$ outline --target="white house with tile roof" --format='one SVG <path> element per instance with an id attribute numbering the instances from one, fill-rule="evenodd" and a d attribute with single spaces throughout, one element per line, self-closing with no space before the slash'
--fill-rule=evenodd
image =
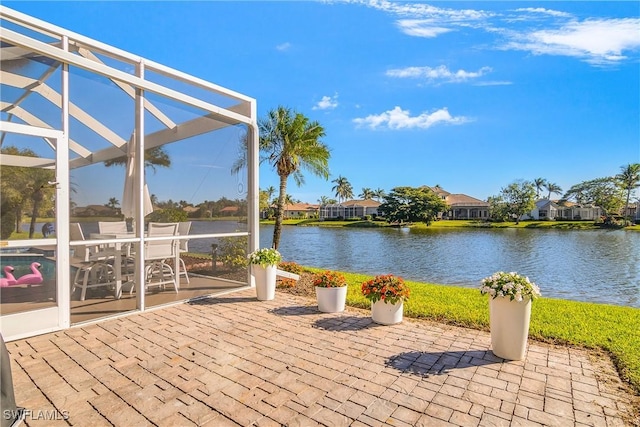
<path id="1" fill-rule="evenodd" d="M 316 204 L 300 203 L 294 203 L 292 204 L 286 204 L 284 207 L 284 217 L 292 219 L 304 219 L 317 217 L 319 211 L 320 205 Z"/>
<path id="2" fill-rule="evenodd" d="M 604 215 L 604 211 L 600 207 L 588 205 L 582 205 L 567 201 L 560 202 L 556 200 L 541 199 L 536 201 L 534 209 L 521 217 L 521 220 L 584 220 L 595 220 Z"/>
<path id="3" fill-rule="evenodd" d="M 428 187 L 443 199 L 449 207 L 449 211 L 443 212 L 440 216 L 441 219 L 462 219 L 466 220 L 471 219 L 489 219 L 489 203 L 461 193 L 455 194 L 450 193 L 438 186 L 433 187 Z"/>

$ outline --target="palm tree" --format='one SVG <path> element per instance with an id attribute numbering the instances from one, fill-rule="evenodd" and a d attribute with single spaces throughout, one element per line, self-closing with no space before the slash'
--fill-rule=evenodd
<path id="1" fill-rule="evenodd" d="M 554 183 L 548 181 L 544 183 L 544 188 L 546 188 L 548 192 L 548 196 L 547 199 L 550 200 L 551 194 L 561 194 L 562 190 L 560 186 Z"/>
<path id="2" fill-rule="evenodd" d="M 117 198 L 113 197 L 111 197 L 106 205 L 108 207 L 112 209 L 116 209 L 120 203 Z"/>
<path id="3" fill-rule="evenodd" d="M 171 160 L 168 154 L 162 146 L 158 146 L 153 148 L 145 150 L 144 157 L 145 159 L 144 164 L 144 168 L 150 168 L 155 173 L 157 167 L 169 168 L 171 165 Z M 105 167 L 120 166 L 127 167 L 128 157 L 127 155 L 104 161 Z M 158 201 L 156 195 L 150 195 L 151 207 L 157 206 Z M 122 206 L 120 212 L 122 215 Z M 122 202 L 126 204 L 126 201 Z M 144 170 L 142 172 L 144 175 Z"/>
<path id="4" fill-rule="evenodd" d="M 322 196 L 316 201 L 318 201 L 320 205 L 324 205 L 328 204 L 329 200 L 330 199 L 326 196 Z"/>
<path id="5" fill-rule="evenodd" d="M 374 197 L 379 201 L 386 196 L 386 194 L 384 190 L 380 188 L 374 190 Z"/>
<path id="6" fill-rule="evenodd" d="M 375 196 L 374 191 L 369 188 L 364 188 L 363 187 L 362 192 L 358 197 L 362 197 L 361 198 L 366 200 L 371 199 Z"/>
<path id="7" fill-rule="evenodd" d="M 328 161 L 330 156 L 330 152 L 327 146 L 319 140 L 325 136 L 325 129 L 316 121 L 310 121 L 307 117 L 288 108 L 281 106 L 268 112 L 267 116 L 258 122 L 260 138 L 259 144 L 260 150 L 265 155 L 264 159 L 272 165 L 280 178 L 277 212 L 272 243 L 273 248 L 278 249 L 281 234 L 288 177 L 292 175 L 298 187 L 305 182 L 301 170 L 305 169 L 318 176 L 328 179 L 329 175 Z M 234 164 L 234 171 L 242 162 Z"/>
<path id="8" fill-rule="evenodd" d="M 621 167 L 621 172 L 615 177 L 619 182 L 619 187 L 627 192 L 626 196 L 625 211 L 626 214 L 629 210 L 629 203 L 631 192 L 636 188 L 640 187 L 640 163 L 635 163 L 634 164 L 630 164 Z M 637 206 L 636 209 L 640 209 L 640 206 Z M 637 211 L 636 216 L 637 218 Z"/>
<path id="9" fill-rule="evenodd" d="M 547 183 L 546 179 L 541 178 L 537 178 L 533 180 L 533 183 L 536 189 L 536 198 L 539 199 L 541 190 L 544 188 Z"/>
<path id="10" fill-rule="evenodd" d="M 269 186 L 265 191 L 267 192 L 268 202 L 270 204 L 272 203 L 273 197 L 276 191 L 276 190 L 273 186 Z"/>
<path id="11" fill-rule="evenodd" d="M 340 176 L 331 182 L 336 184 L 332 189 L 335 193 L 336 196 L 340 202 L 353 197 L 353 189 L 347 178 Z"/>

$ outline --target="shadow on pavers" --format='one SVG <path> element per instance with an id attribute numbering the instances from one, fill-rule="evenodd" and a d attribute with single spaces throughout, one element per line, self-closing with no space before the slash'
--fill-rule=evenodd
<path id="1" fill-rule="evenodd" d="M 188 301 L 187 300 L 187 304 L 194 305 L 206 305 L 229 304 L 239 303 L 256 302 L 260 302 L 254 297 L 231 297 L 209 296 L 202 297 L 194 298 Z"/>
<path id="2" fill-rule="evenodd" d="M 359 331 L 383 326 L 384 325 L 379 325 L 373 322 L 370 317 L 356 316 L 341 316 L 337 317 L 333 317 L 319 319 L 314 322 L 314 327 L 321 329 L 332 331 Z"/>
<path id="3" fill-rule="evenodd" d="M 464 368 L 472 366 L 482 366 L 491 364 L 502 363 L 504 360 L 495 356 L 489 349 L 485 350 L 450 351 L 442 352 L 428 352 L 414 351 L 401 353 L 391 357 L 385 362 L 385 366 L 393 368 L 405 373 L 410 373 L 424 377 L 431 375 L 437 375 L 448 374 L 451 370 Z"/>
<path id="4" fill-rule="evenodd" d="M 321 313 L 318 310 L 316 305 L 295 305 L 293 306 L 280 307 L 269 310 L 269 312 L 278 315 L 288 316 L 311 315 L 316 315 Z"/>

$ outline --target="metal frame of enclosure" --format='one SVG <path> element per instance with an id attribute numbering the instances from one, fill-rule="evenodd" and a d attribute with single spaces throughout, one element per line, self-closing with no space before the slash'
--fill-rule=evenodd
<path id="1" fill-rule="evenodd" d="M 230 140 L 239 148 L 245 167 L 240 200 L 246 200 L 246 231 L 235 231 L 197 237 L 241 237 L 247 241 L 247 251 L 258 248 L 258 137 L 256 101 L 252 98 L 4 7 L 0 6 L 1 111 L 0 120 L 0 148 L 24 141 L 38 155 L 30 156 L 1 153 L 0 167 L 14 166 L 53 171 L 55 178 L 47 183 L 55 195 L 55 238 L 0 241 L 0 256 L 10 253 L 13 249 L 38 247 L 55 256 L 55 293 L 52 306 L 42 307 L 35 303 L 31 309 L 15 313 L 2 312 L 0 329 L 6 341 L 70 327 L 71 252 L 80 242 L 70 240 L 70 200 L 74 195 L 74 185 L 85 185 L 85 177 L 74 183 L 72 174 L 86 168 L 102 168 L 103 162 L 124 157 L 135 143 L 134 181 L 136 197 L 133 236 L 118 242 L 136 244 L 138 261 L 144 260 L 145 236 L 144 196 L 149 174 L 145 175 L 145 152 L 155 147 L 174 147 L 183 142 L 199 151 L 198 156 L 205 159 L 210 153 L 219 152 Z M 135 273 L 137 286 L 133 309 L 115 311 L 113 315 L 146 310 L 147 306 L 142 280 L 144 262 L 138 262 Z M 113 182 L 113 194 L 122 194 L 122 184 Z M 251 275 L 247 272 L 245 286 L 251 286 Z M 232 176 L 228 159 L 225 175 Z M 93 185 L 103 184 L 105 179 L 97 178 Z"/>

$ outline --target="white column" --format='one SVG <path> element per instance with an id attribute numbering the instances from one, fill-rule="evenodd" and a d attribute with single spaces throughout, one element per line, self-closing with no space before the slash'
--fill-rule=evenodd
<path id="1" fill-rule="evenodd" d="M 258 249 L 260 240 L 259 237 L 259 131 L 257 123 L 257 111 L 256 100 L 251 100 L 251 124 L 247 125 L 247 160 L 248 178 L 247 211 L 248 230 L 249 234 L 248 239 L 248 251 L 250 253 Z M 255 286 L 255 282 L 251 273 L 251 268 L 247 268 L 247 281 L 250 286 Z"/>
<path id="2" fill-rule="evenodd" d="M 69 285 L 70 281 L 69 216 L 70 218 L 69 197 L 69 150 L 68 146 L 69 136 L 69 64 L 62 63 L 61 72 L 61 114 L 62 138 L 56 139 L 56 212 L 57 218 L 56 223 L 57 253 L 57 266 L 63 270 L 56 273 L 59 321 L 60 328 L 68 328 L 70 324 L 70 304 L 71 294 Z M 67 36 L 62 36 L 62 50 L 68 51 L 69 41 Z"/>
<path id="3" fill-rule="evenodd" d="M 142 239 L 136 249 L 136 257 L 134 278 L 136 289 L 136 305 L 139 310 L 145 310 L 145 276 L 144 272 L 145 268 L 144 221 L 143 196 L 144 198 L 144 169 L 145 165 L 144 152 L 145 131 L 144 122 L 144 92 L 140 87 L 136 87 L 135 92 L 135 127 L 134 136 L 136 144 L 136 162 L 134 166 L 135 184 L 136 195 L 135 202 L 134 232 L 137 237 Z M 137 65 L 137 76 L 144 79 L 145 67 L 142 59 Z"/>

